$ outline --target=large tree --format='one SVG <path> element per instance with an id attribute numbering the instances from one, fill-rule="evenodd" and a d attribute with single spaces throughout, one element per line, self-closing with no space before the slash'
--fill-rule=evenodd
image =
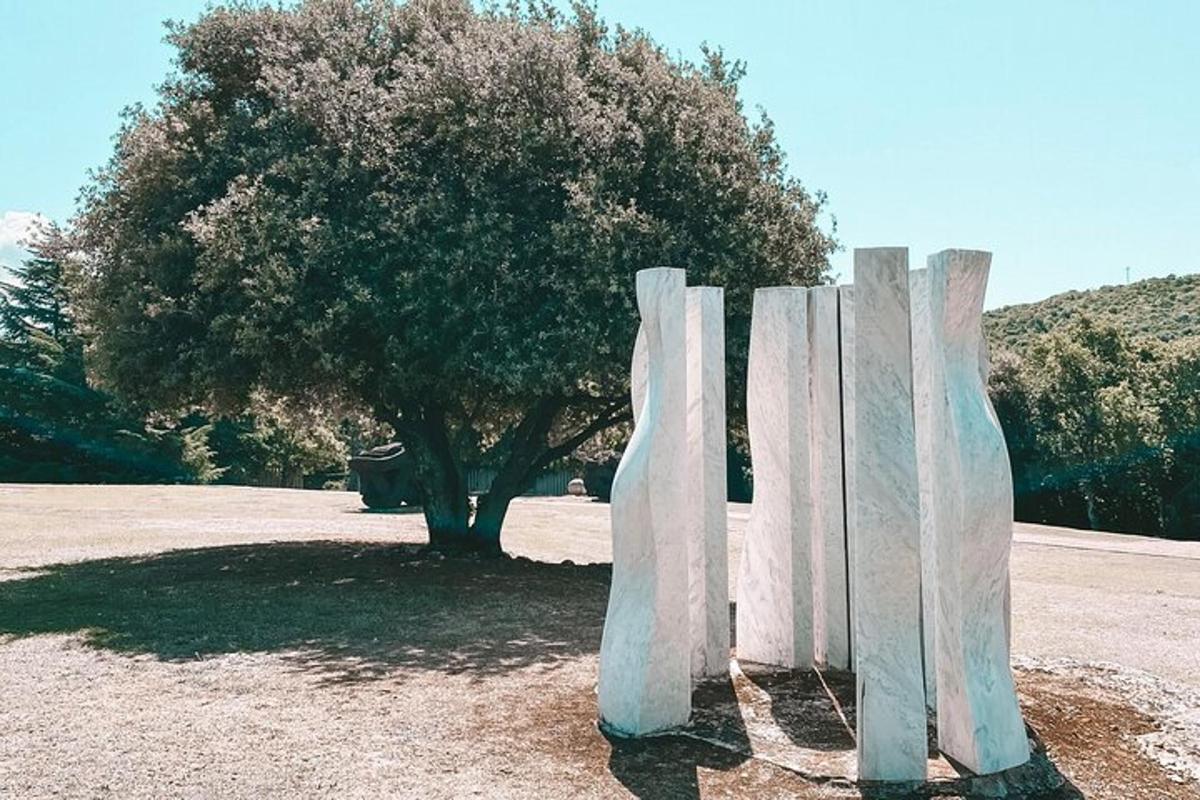
<path id="1" fill-rule="evenodd" d="M 88 263 L 81 289 L 99 372 L 117 391 L 161 405 L 202 402 L 219 411 L 235 410 L 258 390 L 311 403 L 349 402 L 391 425 L 414 459 L 432 544 L 498 552 L 506 507 L 546 467 L 597 433 L 628 418 L 628 361 L 637 322 L 632 279 L 638 269 L 664 265 L 687 267 L 690 282 L 727 286 L 731 358 L 741 364 L 753 286 L 819 282 L 835 243 L 816 223 L 823 201 L 789 175 L 769 120 L 747 121 L 737 92 L 742 69 L 707 48 L 699 66 L 673 59 L 641 32 L 607 28 L 586 5 L 564 15 L 547 5 L 478 10 L 465 0 L 415 0 L 405 3 L 312 0 L 289 10 L 241 4 L 213 9 L 193 25 L 172 27 L 168 39 L 178 49 L 177 70 L 163 83 L 156 108 L 130 110 L 110 163 L 88 186 L 78 226 Z M 472 515 L 464 480 L 463 455 L 485 451 L 500 468 L 490 490 Z"/>

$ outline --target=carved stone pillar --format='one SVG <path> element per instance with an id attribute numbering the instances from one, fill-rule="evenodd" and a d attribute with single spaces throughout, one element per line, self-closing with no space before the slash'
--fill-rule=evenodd
<path id="1" fill-rule="evenodd" d="M 848 669 L 850 665 L 850 640 L 848 602 L 846 540 L 843 487 L 841 371 L 839 339 L 838 288 L 833 286 L 820 286 L 809 289 L 807 314 L 810 382 L 810 473 L 813 502 L 812 589 L 813 593 L 815 658 L 818 663 L 836 669 Z"/>
<path id="2" fill-rule="evenodd" d="M 691 629 L 692 677 L 701 678 L 728 674 L 730 651 L 729 576 L 728 566 L 726 453 L 724 291 L 719 287 L 692 287 L 687 289 L 687 444 L 689 595 Z"/>
<path id="3" fill-rule="evenodd" d="M 920 631 L 920 531 L 909 324 L 909 296 L 907 248 L 856 249 L 854 257 L 855 531 L 855 623 L 856 629 L 858 769 L 862 779 L 894 781 L 922 780 L 926 776 L 927 741 Z"/>
<path id="4" fill-rule="evenodd" d="M 689 656 L 688 563 L 686 526 L 682 522 L 686 500 L 686 334 L 684 270 L 651 268 L 637 274 L 637 297 L 646 341 L 647 385 L 636 428 L 617 469 L 612 488 L 613 576 L 600 652 L 599 709 L 602 723 L 611 731 L 626 735 L 640 735 L 684 724 L 690 716 L 691 686 Z"/>
<path id="5" fill-rule="evenodd" d="M 992 773 L 1024 763 L 1030 754 L 1010 668 L 1007 624 L 1009 572 L 1013 514 L 1012 482 L 1005 441 L 981 375 L 982 311 L 990 263 L 990 253 L 947 249 L 928 258 L 931 351 L 934 363 L 930 412 L 932 465 L 928 480 L 935 538 L 936 606 L 935 640 L 939 747 L 944 753 L 977 773 Z"/>
<path id="6" fill-rule="evenodd" d="M 813 594 L 811 586 L 812 502 L 809 453 L 810 419 L 806 289 L 795 287 L 776 287 L 755 290 L 751 328 L 747 393 L 750 447 L 754 470 L 754 492 L 741 563 L 737 597 L 737 658 L 792 668 L 809 668 L 814 660 L 813 623 Z"/>

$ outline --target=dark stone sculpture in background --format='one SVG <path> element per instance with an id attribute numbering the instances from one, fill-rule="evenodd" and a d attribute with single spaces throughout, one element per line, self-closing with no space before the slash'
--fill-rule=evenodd
<path id="1" fill-rule="evenodd" d="M 395 508 L 405 504 L 415 506 L 420 504 L 420 496 L 414 479 L 411 461 L 400 443 L 392 443 L 370 449 L 350 459 L 349 468 L 357 475 L 359 490 L 364 504 L 371 509 Z"/>

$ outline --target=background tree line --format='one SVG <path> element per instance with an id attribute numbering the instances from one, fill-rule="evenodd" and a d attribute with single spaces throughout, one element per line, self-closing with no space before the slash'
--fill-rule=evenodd
<path id="1" fill-rule="evenodd" d="M 466 0 L 306 0 L 290 8 L 248 4 L 212 8 L 194 23 L 168 29 L 178 56 L 153 108 L 129 108 L 110 161 L 87 182 L 71 231 L 48 230 L 0 293 L 0 480 L 219 481 L 296 485 L 303 476 L 341 470 L 350 451 L 395 436 L 411 457 L 432 545 L 498 554 L 507 505 L 545 469 L 590 443 L 598 452 L 620 444 L 628 419 L 628 362 L 637 321 L 632 278 L 639 268 L 687 264 L 689 281 L 726 287 L 730 418 L 740 430 L 752 291 L 765 285 L 811 285 L 826 280 L 835 238 L 817 222 L 826 200 L 793 177 L 766 114 L 748 118 L 738 91 L 744 68 L 707 47 L 699 64 L 678 59 L 639 31 L 609 27 L 583 2 L 564 12 L 549 3 L 478 8 Z M 1193 509 L 1196 419 L 1194 346 L 1132 338 L 1102 320 L 1070 322 L 1010 310 L 999 337 L 992 388 L 1010 442 L 1021 519 L 1197 536 Z M 471 501 L 465 467 L 483 461 L 496 469 L 489 493 Z M 1175 333 L 1189 333 L 1193 317 L 1176 317 Z"/>
<path id="2" fill-rule="evenodd" d="M 1078 527 L 1200 539 L 1200 338 L 1188 328 L 1200 313 L 1200 276 L 1164 278 L 1089 292 L 1074 292 L 1029 305 L 997 310 L 984 317 L 993 353 L 989 389 L 1007 439 L 1013 469 L 1017 519 Z"/>
<path id="3" fill-rule="evenodd" d="M 243 414 L 233 417 L 213 417 L 196 408 L 174 409 L 135 404 L 102 389 L 88 375 L 86 350 L 74 309 L 68 277 L 74 264 L 68 234 L 54 226 L 41 231 L 30 244 L 32 258 L 8 268 L 7 280 L 0 281 L 0 481 L 67 483 L 209 482 L 277 486 L 317 485 L 343 472 L 350 450 L 380 436 L 367 422 L 309 408 L 297 411 L 282 400 L 258 396 Z"/>
<path id="4" fill-rule="evenodd" d="M 989 390 L 1007 438 L 1013 470 L 1018 520 L 1185 538 L 1200 538 L 1200 337 L 1177 331 L 1200 304 L 1193 298 L 1200 276 L 1184 276 L 1067 295 L 987 313 L 984 320 L 993 351 Z M 33 243 L 34 257 L 11 269 L 12 278 L 0 285 L 0 481 L 57 482 L 207 482 L 318 487 L 344 471 L 346 458 L 355 450 L 386 440 L 390 433 L 360 416 L 339 415 L 316 407 L 296 409 L 283 400 L 257 397 L 245 415 L 215 419 L 194 408 L 182 412 L 133 405 L 95 387 L 87 376 L 85 347 L 75 321 L 67 280 L 71 262 L 66 234 L 52 227 Z M 603 462 L 618 454 L 624 439 L 619 428 L 584 445 L 580 455 Z M 1149 301 L 1160 310 L 1155 318 L 1132 312 Z"/>

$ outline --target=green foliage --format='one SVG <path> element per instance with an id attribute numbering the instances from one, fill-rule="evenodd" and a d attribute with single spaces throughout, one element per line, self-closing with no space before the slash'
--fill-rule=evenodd
<path id="1" fill-rule="evenodd" d="M 1001 351 L 994 361 L 989 390 L 1007 438 L 1014 475 L 1018 518 L 1101 529 L 1200 538 L 1200 506 L 1195 477 L 1200 470 L 1200 346 L 1200 337 L 1170 342 L 1133 338 L 1110 322 L 1079 315 L 1055 331 L 1030 338 L 1023 355 Z"/>
<path id="2" fill-rule="evenodd" d="M 89 386 L 84 373 L 84 344 L 75 327 L 63 272 L 69 263 L 67 238 L 57 228 L 50 228 L 34 244 L 34 257 L 12 270 L 13 280 L 0 285 L 0 480 L 39 482 L 109 482 L 202 480 L 211 474 L 203 442 L 205 431 L 152 426 L 114 398 Z"/>
<path id="3" fill-rule="evenodd" d="M 351 454 L 387 440 L 386 433 L 368 419 L 355 415 L 338 414 L 319 407 L 296 408 L 286 400 L 259 395 L 252 399 L 249 413 L 233 418 L 221 418 L 213 423 L 209 443 L 213 451 L 214 462 L 220 473 L 217 483 L 246 485 L 301 486 L 316 479 L 322 481 L 312 488 L 320 488 L 327 481 L 337 482 L 345 476 L 347 460 Z"/>
<path id="4" fill-rule="evenodd" d="M 172 29 L 179 70 L 164 83 L 155 109 L 131 109 L 111 162 L 87 189 L 79 226 L 87 261 L 79 295 L 90 323 L 99 373 L 125 396 L 170 408 L 191 403 L 240 414 L 256 393 L 362 407 L 395 429 L 414 456 L 427 499 L 432 531 L 466 525 L 462 458 L 491 447 L 502 466 L 492 494 L 519 491 L 545 465 L 564 456 L 593 434 L 627 418 L 627 361 L 637 323 L 632 280 L 637 269 L 665 265 L 687 266 L 691 282 L 725 285 L 730 317 L 729 348 L 740 381 L 754 286 L 818 282 L 835 242 L 815 224 L 823 202 L 789 176 L 769 120 L 748 123 L 736 90 L 743 68 L 708 50 L 700 66 L 675 61 L 641 32 L 608 29 L 586 5 L 565 16 L 546 3 L 526 10 L 475 9 L 466 0 L 416 0 L 406 3 L 311 0 L 291 9 L 237 6 L 213 9 L 195 24 Z"/>
<path id="5" fill-rule="evenodd" d="M 985 330 L 992 345 L 1023 352 L 1039 334 L 1058 330 L 1082 314 L 1115 327 L 1131 337 L 1140 338 L 1148 337 L 1168 341 L 1200 335 L 1200 275 L 1173 276 L 1153 278 L 1126 285 L 1107 286 L 1094 290 L 1067 292 L 1033 303 L 1005 307 L 985 313 Z"/>

